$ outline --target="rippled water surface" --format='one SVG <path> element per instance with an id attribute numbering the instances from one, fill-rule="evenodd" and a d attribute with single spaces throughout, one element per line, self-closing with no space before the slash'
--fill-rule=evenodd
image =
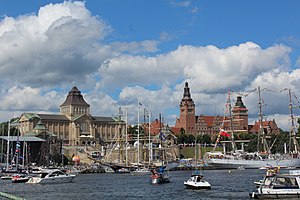
<path id="1" fill-rule="evenodd" d="M 230 170 L 230 174 L 228 170 L 204 170 L 202 172 L 206 179 L 212 186 L 211 190 L 196 190 L 185 189 L 183 182 L 190 177 L 192 171 L 170 171 L 171 182 L 166 184 L 156 185 L 150 184 L 150 179 L 148 175 L 138 176 L 133 176 L 129 174 L 113 174 L 109 173 L 97 174 L 79 174 L 74 183 L 44 185 L 19 183 L 11 183 L 10 181 L 0 180 L 0 191 L 8 193 L 26 199 L 50 199 L 61 200 L 78 199 L 82 200 L 107 199 L 111 200 L 116 199 L 145 199 L 149 200 L 168 199 L 179 200 L 198 199 L 249 199 L 249 192 L 255 189 L 253 181 L 261 179 L 265 171 L 259 170 Z"/>

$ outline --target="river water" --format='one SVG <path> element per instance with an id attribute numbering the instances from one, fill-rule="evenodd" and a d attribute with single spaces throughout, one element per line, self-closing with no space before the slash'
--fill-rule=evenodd
<path id="1" fill-rule="evenodd" d="M 150 184 L 150 176 L 147 175 L 133 176 L 129 174 L 102 173 L 94 174 L 79 174 L 73 183 L 40 185 L 38 184 L 12 183 L 6 180 L 0 180 L 0 191 L 14 195 L 29 200 L 46 200 L 50 199 L 59 200 L 93 200 L 106 199 L 110 200 L 119 199 L 131 200 L 142 199 L 148 200 L 169 199 L 176 200 L 201 199 L 205 200 L 222 199 L 226 199 L 230 200 L 237 199 L 249 199 L 249 193 L 256 188 L 253 182 L 262 178 L 265 172 L 264 170 L 247 169 L 245 170 L 203 170 L 202 173 L 206 179 L 212 186 L 212 190 L 194 190 L 186 189 L 182 183 L 190 177 L 192 171 L 172 171 L 168 173 L 171 175 L 171 182 L 166 184 L 154 185 Z"/>

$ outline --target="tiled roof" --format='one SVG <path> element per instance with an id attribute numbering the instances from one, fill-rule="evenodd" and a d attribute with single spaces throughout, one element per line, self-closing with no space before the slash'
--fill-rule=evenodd
<path id="1" fill-rule="evenodd" d="M 199 119 L 199 118 L 204 120 L 204 121 L 207 125 L 208 126 L 213 126 L 214 124 L 214 122 L 222 122 L 224 117 L 222 116 L 206 116 L 202 115 L 198 117 L 198 121 Z"/>
<path id="2" fill-rule="evenodd" d="M 205 122 L 208 126 L 212 126 L 214 121 L 214 116 L 203 116 L 203 118 Z"/>
<path id="3" fill-rule="evenodd" d="M 69 93 L 65 101 L 61 106 L 76 105 L 81 105 L 89 107 L 90 105 L 86 103 L 81 93 L 77 88 L 77 87 L 74 86 L 70 92 Z"/>
<path id="4" fill-rule="evenodd" d="M 36 114 L 38 115 L 40 119 L 45 120 L 55 120 L 66 121 L 70 121 L 65 115 L 49 114 Z"/>
<path id="5" fill-rule="evenodd" d="M 24 113 L 22 114 L 25 118 L 30 119 L 35 118 L 39 118 L 38 114 L 34 113 Z"/>
<path id="6" fill-rule="evenodd" d="M 175 127 L 171 127 L 171 131 L 176 135 L 179 135 L 181 130 L 181 128 Z"/>
<path id="7" fill-rule="evenodd" d="M 116 122 L 116 120 L 115 120 L 111 117 L 100 117 L 102 116 L 98 117 L 94 117 L 93 115 L 93 119 L 94 118 L 96 122 Z"/>
<path id="8" fill-rule="evenodd" d="M 254 125 L 252 125 L 250 131 L 248 132 L 255 133 L 259 132 L 260 128 L 260 122 L 256 121 Z M 264 121 L 262 122 L 263 128 L 267 128 L 269 126 L 271 128 L 276 125 L 277 126 L 275 122 L 273 121 Z"/>

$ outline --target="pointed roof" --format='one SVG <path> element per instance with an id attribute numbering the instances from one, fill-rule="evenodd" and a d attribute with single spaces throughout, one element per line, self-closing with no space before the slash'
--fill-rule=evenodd
<path id="1" fill-rule="evenodd" d="M 242 97 L 241 96 L 237 96 L 237 100 L 236 101 L 235 106 L 234 106 L 232 111 L 234 112 L 239 111 L 247 112 L 248 111 L 242 100 Z"/>
<path id="2" fill-rule="evenodd" d="M 76 105 L 81 105 L 89 107 L 90 105 L 86 103 L 86 102 L 83 97 L 80 91 L 78 90 L 76 86 L 74 86 L 69 93 L 65 101 L 61 106 Z"/>
<path id="3" fill-rule="evenodd" d="M 190 104 L 194 106 L 194 102 L 192 98 L 191 97 L 190 89 L 188 85 L 188 82 L 185 82 L 184 93 L 183 92 L 183 97 L 181 101 L 180 106 L 181 106 L 187 103 L 188 104 Z"/>
<path id="4" fill-rule="evenodd" d="M 45 123 L 42 123 L 41 119 L 36 125 L 33 130 L 39 131 L 43 131 L 47 130 L 47 129 L 44 124 Z"/>
<path id="5" fill-rule="evenodd" d="M 188 82 L 185 82 L 184 92 L 183 97 L 183 99 L 191 99 L 190 88 L 188 86 Z"/>
<path id="6" fill-rule="evenodd" d="M 236 107 L 241 107 L 246 108 L 246 107 L 243 102 L 242 99 L 242 97 L 241 96 L 237 96 L 237 100 L 235 104 Z"/>

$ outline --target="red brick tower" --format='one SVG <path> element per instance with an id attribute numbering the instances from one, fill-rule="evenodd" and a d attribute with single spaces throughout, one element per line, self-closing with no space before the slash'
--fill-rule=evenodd
<path id="1" fill-rule="evenodd" d="M 191 98 L 190 89 L 188 86 L 188 82 L 185 82 L 185 85 L 183 97 L 180 104 L 180 111 L 179 126 L 185 130 L 186 134 L 190 134 L 195 133 L 195 125 L 196 121 L 195 112 L 195 105 L 193 99 Z"/>
<path id="2" fill-rule="evenodd" d="M 235 121 L 234 123 L 235 127 L 234 129 L 239 130 L 247 130 L 248 132 L 248 111 L 242 100 L 242 97 L 240 96 L 238 96 L 235 105 L 232 110 L 233 116 L 233 117 Z"/>

